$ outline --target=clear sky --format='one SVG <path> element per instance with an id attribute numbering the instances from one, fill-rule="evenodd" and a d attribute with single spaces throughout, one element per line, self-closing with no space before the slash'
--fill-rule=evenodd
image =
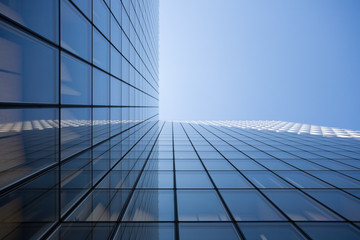
<path id="1" fill-rule="evenodd" d="M 167 120 L 281 120 L 360 130 L 360 0 L 160 0 L 160 119 Z"/>

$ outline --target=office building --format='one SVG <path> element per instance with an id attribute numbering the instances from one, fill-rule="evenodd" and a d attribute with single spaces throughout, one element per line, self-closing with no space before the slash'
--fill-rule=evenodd
<path id="1" fill-rule="evenodd" d="M 158 105 L 158 0 L 125 1 L 115 0 L 38 0 L 24 1 L 20 0 L 8 1 L 0 1 L 0 178 L 0 239 L 34 239 L 48 236 L 58 228 L 79 203 L 93 194 L 96 187 L 104 183 L 106 177 L 111 170 L 123 170 L 118 164 L 121 159 L 130 166 L 134 159 L 144 158 L 153 140 L 151 136 L 157 131 Z M 112 198 L 113 191 L 106 191 L 106 197 Z"/>
<path id="2" fill-rule="evenodd" d="M 278 121 L 196 121 L 168 122 L 158 121 L 158 0 L 45 0 L 23 1 L 0 1 L 0 239 L 190 239 L 258 239 L 262 240 L 301 239 L 360 239 L 360 131 L 356 131 Z"/>

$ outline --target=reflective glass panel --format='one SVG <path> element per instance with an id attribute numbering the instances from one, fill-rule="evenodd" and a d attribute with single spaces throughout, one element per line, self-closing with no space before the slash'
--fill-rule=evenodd
<path id="1" fill-rule="evenodd" d="M 85 19 L 69 1 L 65 0 L 61 0 L 61 46 L 69 51 L 90 62 L 91 60 L 91 26 L 89 22 Z"/>
<path id="2" fill-rule="evenodd" d="M 228 221 L 229 219 L 224 207 L 221 202 L 215 191 L 211 190 L 178 190 L 177 193 L 178 212 L 180 221 Z"/>
<path id="3" fill-rule="evenodd" d="M 296 190 L 264 190 L 263 192 L 268 196 L 270 200 L 274 202 L 278 207 L 294 221 L 341 221 L 342 219 L 317 203 L 313 200 L 309 198 L 302 193 Z"/>
<path id="4" fill-rule="evenodd" d="M 270 221 L 285 220 L 285 218 L 256 190 L 221 190 L 220 192 L 236 221 Z"/>
<path id="5" fill-rule="evenodd" d="M 125 221 L 174 221 L 174 196 L 172 190 L 135 190 L 131 200 L 127 208 L 124 216 L 122 220 Z"/>
<path id="6" fill-rule="evenodd" d="M 0 63 L 0 102 L 40 103 L 58 103 L 59 93 L 58 95 L 59 83 L 59 66 L 58 51 L 54 48 L 44 43 L 1 22 L 0 23 L 0 50 L 1 54 Z"/>

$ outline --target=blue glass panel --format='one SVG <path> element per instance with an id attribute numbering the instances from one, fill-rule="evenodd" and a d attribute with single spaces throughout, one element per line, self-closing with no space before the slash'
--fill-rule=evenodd
<path id="1" fill-rule="evenodd" d="M 352 221 L 360 221 L 360 200 L 353 197 L 341 191 L 336 189 L 330 190 L 306 190 L 306 192 L 327 206 L 346 218 Z"/>
<path id="2" fill-rule="evenodd" d="M 342 221 L 342 219 L 325 208 L 299 191 L 293 190 L 264 190 L 263 192 L 268 196 L 270 200 L 274 202 L 278 207 L 294 221 Z"/>
<path id="3" fill-rule="evenodd" d="M 177 192 L 178 212 L 180 221 L 226 221 L 230 220 L 225 210 L 225 209 L 215 191 L 211 190 L 178 190 Z"/>
<path id="4" fill-rule="evenodd" d="M 117 221 L 120 213 L 129 195 L 129 191 L 123 190 L 94 190 L 89 194 L 87 198 L 83 200 L 79 206 L 73 211 L 67 219 L 69 221 Z"/>
<path id="5" fill-rule="evenodd" d="M 95 29 L 93 31 L 93 63 L 107 72 L 109 72 L 110 50 L 110 46 L 108 41 Z"/>
<path id="6" fill-rule="evenodd" d="M 103 0 L 93 0 L 93 21 L 94 23 L 101 32 L 109 39 L 109 31 L 110 23 L 109 25 L 110 19 L 110 13 L 106 5 Z"/>
<path id="7" fill-rule="evenodd" d="M 93 104 L 96 105 L 109 105 L 109 101 L 110 85 L 109 80 L 110 82 L 109 75 L 99 70 L 94 68 L 93 71 Z"/>
<path id="8" fill-rule="evenodd" d="M 170 223 L 121 223 L 115 235 L 114 239 L 118 240 L 129 239 L 136 239 L 157 240 L 170 240 L 175 239 L 174 224 Z"/>
<path id="9" fill-rule="evenodd" d="M 280 178 L 268 171 L 243 171 L 244 175 L 255 185 L 259 188 L 292 188 L 292 186 L 288 184 Z"/>
<path id="10" fill-rule="evenodd" d="M 61 100 L 62 104 L 82 104 L 91 105 L 91 67 L 87 64 L 76 59 L 67 54 L 62 53 L 61 60 Z"/>
<path id="11" fill-rule="evenodd" d="M 310 174 L 323 180 L 337 187 L 342 188 L 360 188 L 360 181 L 355 180 L 348 177 L 340 174 L 333 171 L 308 171 Z"/>
<path id="12" fill-rule="evenodd" d="M 312 238 L 318 240 L 337 240 L 341 239 L 352 240 L 356 240 L 360 239 L 360 231 L 354 227 L 347 223 L 298 223 L 299 226 Z"/>
<path id="13" fill-rule="evenodd" d="M 251 184 L 243 177 L 238 172 L 234 171 L 209 171 L 210 175 L 214 182 L 217 188 L 253 188 Z"/>
<path id="14" fill-rule="evenodd" d="M 90 62 L 91 60 L 91 26 L 89 22 L 78 12 L 74 6 L 66 0 L 61 0 L 61 46 L 71 52 Z"/>
<path id="15" fill-rule="evenodd" d="M 92 0 L 72 0 L 72 1 L 90 20 L 91 18 L 92 2 Z"/>
<path id="16" fill-rule="evenodd" d="M 59 93 L 58 95 L 59 83 L 59 66 L 58 51 L 54 48 L 11 27 L 1 22 L 0 23 L 0 50 L 1 54 L 0 69 L 0 102 L 42 103 L 58 103 Z"/>
<path id="17" fill-rule="evenodd" d="M 59 128 L 58 109 L 36 108 L 29 108 L 25 109 L 0 109 L 0 141 L 0 167 L 1 171 L 0 178 L 0 189 L 14 183 L 28 175 L 33 174 L 46 167 L 56 164 L 58 161 Z"/>
<path id="18" fill-rule="evenodd" d="M 308 239 L 302 235 L 296 228 L 289 223 L 238 223 L 239 226 L 247 240 L 297 240 Z"/>
<path id="19" fill-rule="evenodd" d="M 197 240 L 201 238 L 203 239 L 212 240 L 224 239 L 229 240 L 234 240 L 241 239 L 237 233 L 235 228 L 232 223 L 179 223 L 179 229 L 180 239 L 193 240 Z"/>
<path id="20" fill-rule="evenodd" d="M 221 190 L 220 192 L 236 221 L 274 221 L 285 220 L 284 216 L 283 216 L 256 190 Z"/>
<path id="21" fill-rule="evenodd" d="M 174 196 L 172 190 L 135 190 L 135 191 L 123 217 L 122 221 L 174 221 Z"/>
<path id="22" fill-rule="evenodd" d="M 24 1 L 18 0 L 16 1 L 0 0 L 0 13 L 10 18 L 20 24 L 28 28 L 50 40 L 56 43 L 58 42 L 58 29 L 59 25 L 58 20 L 59 19 L 58 14 L 58 0 L 54 0 L 50 1 L 46 0 L 40 0 Z"/>
<path id="23" fill-rule="evenodd" d="M 176 182 L 177 188 L 213 188 L 213 186 L 208 176 L 205 171 L 176 171 Z"/>
<path id="24" fill-rule="evenodd" d="M 294 185 L 299 188 L 331 188 L 333 187 L 315 178 L 310 175 L 300 171 L 277 171 L 276 173 L 283 178 Z"/>
<path id="25" fill-rule="evenodd" d="M 142 174 L 137 186 L 137 188 L 173 188 L 173 172 L 171 171 L 144 171 Z"/>
<path id="26" fill-rule="evenodd" d="M 204 167 L 202 165 L 200 160 L 175 160 L 175 166 L 176 170 L 204 170 Z M 170 158 L 172 158 L 171 156 Z"/>
<path id="27" fill-rule="evenodd" d="M 72 155 L 81 151 L 91 146 L 91 108 L 62 108 L 61 111 L 61 159 L 65 159 Z"/>

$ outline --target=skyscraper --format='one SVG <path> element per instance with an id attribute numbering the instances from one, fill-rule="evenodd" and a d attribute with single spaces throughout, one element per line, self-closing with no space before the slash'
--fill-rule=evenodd
<path id="1" fill-rule="evenodd" d="M 60 227 L 62 222 L 70 216 L 79 203 L 96 195 L 97 186 L 107 187 L 103 183 L 114 176 L 108 172 L 118 169 L 116 177 L 119 181 L 127 175 L 127 170 L 133 163 L 133 159 L 144 158 L 153 142 L 152 135 L 157 131 L 158 105 L 158 0 L 144 1 L 63 0 L 7 1 L 0 1 L 0 179 L 0 239 L 32 239 L 49 236 Z M 114 191 L 100 191 L 99 194 L 109 201 L 116 195 L 125 200 L 125 195 Z M 111 215 L 112 220 L 118 217 Z M 118 163 L 122 159 L 121 167 Z"/>
<path id="2" fill-rule="evenodd" d="M 7 239 L 268 239 L 360 239 L 360 132 L 302 124 L 274 121 L 199 121 L 163 122 L 158 120 L 158 0 L 89 0 L 46 0 L 18 1 L 1 1 L 0 8 L 0 239 Z"/>

